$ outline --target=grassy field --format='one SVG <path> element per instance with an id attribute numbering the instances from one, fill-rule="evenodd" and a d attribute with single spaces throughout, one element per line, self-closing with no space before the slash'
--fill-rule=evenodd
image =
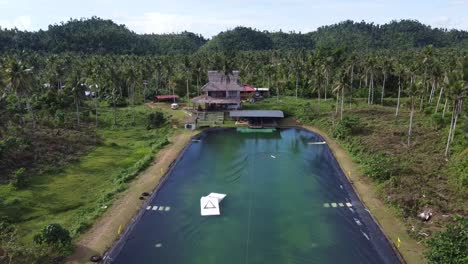
<path id="1" fill-rule="evenodd" d="M 117 127 L 112 127 L 113 114 L 110 108 L 101 108 L 100 126 L 96 134 L 102 139 L 100 143 L 76 161 L 59 169 L 57 173 L 47 173 L 33 177 L 26 188 L 16 190 L 10 185 L 6 184 L 0 185 L 1 208 L 0 217 L 7 217 L 17 224 L 19 232 L 19 236 L 24 243 L 31 243 L 33 235 L 46 225 L 52 223 L 58 223 L 70 230 L 75 237 L 91 225 L 96 217 L 103 213 L 110 204 L 115 194 L 125 189 L 128 181 L 152 161 L 155 152 L 167 142 L 167 138 L 171 132 L 168 126 L 159 129 L 151 130 L 146 130 L 146 114 L 153 110 L 143 106 L 135 107 L 135 125 L 131 121 L 132 111 L 128 108 L 119 109 L 117 115 Z M 94 135 L 89 135 L 89 140 L 93 140 Z"/>

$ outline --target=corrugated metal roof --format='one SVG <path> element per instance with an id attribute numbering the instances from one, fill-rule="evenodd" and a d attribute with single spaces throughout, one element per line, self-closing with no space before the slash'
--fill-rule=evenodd
<path id="1" fill-rule="evenodd" d="M 268 91 L 271 89 L 269 88 L 255 88 L 256 91 Z"/>
<path id="2" fill-rule="evenodd" d="M 284 115 L 282 111 L 276 110 L 240 110 L 238 111 L 230 111 L 230 117 L 263 117 L 280 118 L 284 118 Z"/>

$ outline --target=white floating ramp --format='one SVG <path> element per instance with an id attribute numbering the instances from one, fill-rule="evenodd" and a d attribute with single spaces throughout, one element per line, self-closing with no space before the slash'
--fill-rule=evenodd
<path id="1" fill-rule="evenodd" d="M 215 193 L 211 193 L 207 196 L 210 197 L 218 199 L 219 203 L 226 197 L 226 194 Z"/>
<path id="2" fill-rule="evenodd" d="M 326 142 L 324 141 L 320 142 L 310 142 L 307 144 L 312 145 L 319 145 L 326 144 Z"/>
<path id="3" fill-rule="evenodd" d="M 219 204 L 226 196 L 226 194 L 215 193 L 211 193 L 207 196 L 203 196 L 200 198 L 200 202 L 201 214 L 203 216 L 220 215 L 220 211 Z"/>

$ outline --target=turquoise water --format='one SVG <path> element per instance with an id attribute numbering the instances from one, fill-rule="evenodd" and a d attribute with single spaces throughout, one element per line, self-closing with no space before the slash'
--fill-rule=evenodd
<path id="1" fill-rule="evenodd" d="M 112 263 L 330 263 L 400 263 L 393 251 L 352 190 L 326 145 L 309 144 L 324 140 L 313 133 L 297 129 L 286 129 L 268 133 L 241 133 L 231 129 L 205 132 L 198 141 L 193 141 L 175 165 L 165 182 L 149 202 L 150 210 L 145 207 L 136 223 L 111 253 Z M 224 193 L 228 196 L 220 203 L 221 216 L 200 216 L 200 197 L 213 192 Z M 152 206 L 159 206 L 155 212 Z"/>

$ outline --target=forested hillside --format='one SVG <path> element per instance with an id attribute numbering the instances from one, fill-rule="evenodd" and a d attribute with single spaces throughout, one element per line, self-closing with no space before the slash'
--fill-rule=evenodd
<path id="1" fill-rule="evenodd" d="M 245 27 L 238 27 L 220 33 L 209 40 L 200 35 L 188 32 L 168 34 L 150 34 L 140 35 L 130 30 L 123 25 L 119 25 L 111 21 L 94 17 L 90 19 L 73 20 L 63 23 L 50 25 L 48 29 L 35 32 L 20 31 L 15 29 L 0 29 L 0 51 L 13 50 L 27 50 L 52 53 L 63 52 L 77 52 L 99 54 L 125 54 L 148 55 L 181 54 L 190 54 L 199 50 L 206 51 L 214 51 L 231 52 L 235 51 L 311 49 L 316 47 L 339 48 L 346 48 L 350 50 L 396 49 L 401 50 L 424 47 L 430 45 L 438 48 L 457 47 L 468 47 L 468 32 L 457 30 L 435 29 L 413 20 L 394 21 L 383 25 L 377 25 L 372 23 L 347 21 L 332 25 L 320 27 L 315 32 L 268 32 Z"/>
<path id="2" fill-rule="evenodd" d="M 151 34 L 143 35 L 139 35 L 134 32 L 129 30 L 125 25 L 119 25 L 110 20 L 106 20 L 95 17 L 89 19 L 71 20 L 65 23 L 50 25 L 48 29 L 35 32 L 20 31 L 15 29 L 0 29 L 0 51 L 17 50 L 26 50 L 51 53 L 68 52 L 74 52 L 98 54 L 162 54 L 185 53 L 192 53 L 198 50 L 207 40 L 201 36 L 188 32 L 184 32 L 176 34 L 167 34 L 157 35 Z"/>

